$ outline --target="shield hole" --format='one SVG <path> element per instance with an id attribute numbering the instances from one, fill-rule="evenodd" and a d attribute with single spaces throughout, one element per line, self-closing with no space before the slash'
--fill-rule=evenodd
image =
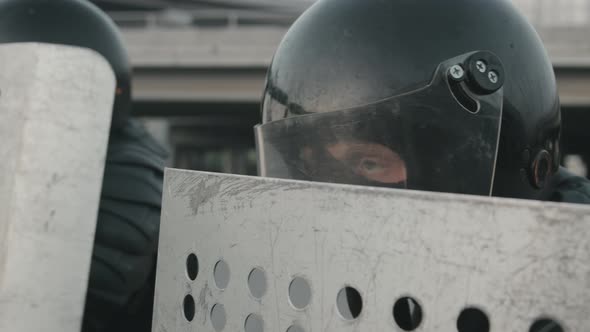
<path id="1" fill-rule="evenodd" d="M 529 332 L 564 332 L 564 330 L 559 323 L 551 319 L 546 318 L 542 318 L 537 320 L 532 324 L 530 329 Z"/>
<path id="2" fill-rule="evenodd" d="M 413 331 L 418 328 L 422 321 L 423 316 L 422 309 L 419 303 L 414 299 L 410 297 L 404 297 L 397 300 L 394 305 L 393 310 L 393 316 L 395 321 L 400 328 L 405 331 Z"/>
<path id="3" fill-rule="evenodd" d="M 185 317 L 188 322 L 192 321 L 195 315 L 195 303 L 193 297 L 189 294 L 185 296 L 183 303 L 183 312 Z"/>
<path id="4" fill-rule="evenodd" d="M 248 277 L 248 285 L 250 292 L 252 296 L 258 299 L 262 298 L 265 294 L 267 285 L 266 284 L 266 278 L 265 273 L 262 269 L 258 268 L 254 268 L 250 273 Z"/>
<path id="5" fill-rule="evenodd" d="M 299 326 L 297 325 L 293 325 L 289 327 L 286 332 L 305 332 L 305 330 Z"/>
<path id="6" fill-rule="evenodd" d="M 199 269 L 199 265 L 197 256 L 195 254 L 191 253 L 187 258 L 186 262 L 186 266 L 187 274 L 188 278 L 193 281 L 195 280 L 198 274 Z"/>
<path id="7" fill-rule="evenodd" d="M 308 306 L 311 300 L 311 289 L 309 283 L 304 278 L 300 277 L 295 277 L 292 281 L 289 286 L 289 298 L 291 305 L 297 309 L 303 309 Z"/>
<path id="8" fill-rule="evenodd" d="M 216 264 L 214 268 L 214 277 L 215 283 L 217 287 L 218 288 L 222 290 L 226 288 L 227 288 L 228 285 L 230 280 L 230 270 L 228 265 L 225 261 L 221 260 L 216 263 Z"/>
<path id="9" fill-rule="evenodd" d="M 227 321 L 226 312 L 224 306 L 221 304 L 215 304 L 212 308 L 210 313 L 210 317 L 211 323 L 215 331 L 219 332 L 223 330 L 225 327 Z"/>
<path id="10" fill-rule="evenodd" d="M 245 327 L 245 332 L 263 332 L 263 327 L 264 323 L 261 317 L 255 314 L 250 314 L 246 319 L 244 329 Z"/>
<path id="11" fill-rule="evenodd" d="M 340 314 L 345 320 L 353 320 L 360 316 L 362 311 L 363 303 L 362 298 L 359 292 L 354 288 L 348 286 L 343 288 L 338 292 L 337 297 L 337 307 Z"/>
<path id="12" fill-rule="evenodd" d="M 463 310 L 460 314 L 457 321 L 457 328 L 459 332 L 490 332 L 490 325 L 489 320 L 486 314 L 481 310 L 477 308 L 471 307 Z"/>

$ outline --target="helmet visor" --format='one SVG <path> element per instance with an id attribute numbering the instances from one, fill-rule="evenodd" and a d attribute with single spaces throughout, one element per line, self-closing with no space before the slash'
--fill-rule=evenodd
<path id="1" fill-rule="evenodd" d="M 339 183 L 482 195 L 490 195 L 492 190 L 502 114 L 502 88 L 486 96 L 468 92 L 465 82 L 458 83 L 450 80 L 448 75 L 452 61 L 448 61 L 438 67 L 431 82 L 422 88 L 368 105 L 349 109 L 309 114 L 266 123 L 255 127 L 260 176 Z M 466 92 L 459 97 L 458 91 Z"/>

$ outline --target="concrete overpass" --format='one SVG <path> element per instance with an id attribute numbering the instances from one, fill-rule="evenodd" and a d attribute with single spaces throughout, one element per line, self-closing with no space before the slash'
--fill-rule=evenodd
<path id="1" fill-rule="evenodd" d="M 224 28 L 186 29 L 155 28 L 149 29 L 125 29 L 124 33 L 127 40 L 135 68 L 134 76 L 136 109 L 139 114 L 158 116 L 200 115 L 231 113 L 238 117 L 246 117 L 248 123 L 255 122 L 267 67 L 277 45 L 286 31 L 285 27 L 229 27 Z M 590 123 L 590 39 L 586 40 L 588 31 L 584 29 L 568 29 L 540 30 L 554 63 L 564 114 L 566 142 L 578 142 L 582 139 L 590 138 L 590 131 L 586 128 Z M 573 150 L 588 148 L 571 146 Z"/>

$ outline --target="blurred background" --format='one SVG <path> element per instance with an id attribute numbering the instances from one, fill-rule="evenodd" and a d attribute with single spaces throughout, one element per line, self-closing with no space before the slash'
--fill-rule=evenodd
<path id="1" fill-rule="evenodd" d="M 155 137 L 171 151 L 168 166 L 179 168 L 256 175 L 256 158 L 254 147 L 253 126 L 260 121 L 260 101 L 267 67 L 278 44 L 292 23 L 313 1 L 309 0 L 94 0 L 93 2 L 106 11 L 121 28 L 134 68 L 134 113 L 141 117 Z M 563 113 L 563 140 L 564 164 L 578 174 L 588 176 L 590 161 L 590 0 L 514 0 L 515 4 L 527 15 L 541 36 L 553 62 L 559 86 Z"/>

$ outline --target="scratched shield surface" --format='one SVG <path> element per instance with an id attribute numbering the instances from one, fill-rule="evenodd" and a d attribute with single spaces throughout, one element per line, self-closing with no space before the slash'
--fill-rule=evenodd
<path id="1" fill-rule="evenodd" d="M 158 261 L 153 331 L 222 331 L 271 332 L 350 331 L 511 331 L 534 332 L 590 331 L 590 208 L 583 206 L 340 185 L 322 184 L 168 169 L 166 174 Z"/>

